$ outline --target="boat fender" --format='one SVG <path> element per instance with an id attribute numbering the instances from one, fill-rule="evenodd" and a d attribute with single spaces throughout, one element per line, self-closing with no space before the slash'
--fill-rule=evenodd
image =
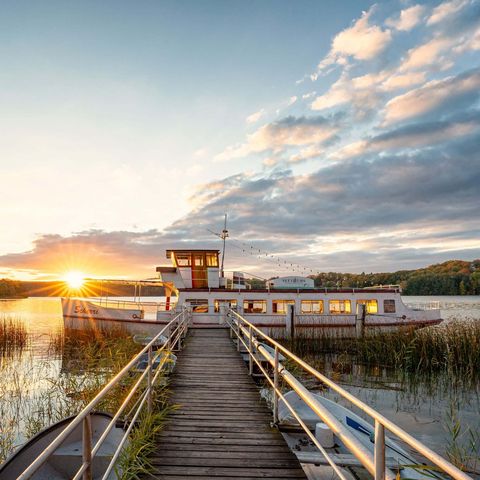
<path id="1" fill-rule="evenodd" d="M 320 422 L 315 424 L 315 436 L 318 441 L 322 447 L 327 448 L 333 448 L 335 443 L 334 440 L 334 436 L 332 431 L 324 422 Z"/>

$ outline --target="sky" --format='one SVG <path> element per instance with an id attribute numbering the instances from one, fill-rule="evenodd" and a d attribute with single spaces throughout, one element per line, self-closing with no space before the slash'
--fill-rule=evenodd
<path id="1" fill-rule="evenodd" d="M 211 233 L 222 230 L 224 214 L 228 214 L 227 268 L 265 276 L 275 274 L 308 274 L 324 271 L 367 272 L 417 268 L 451 259 L 480 258 L 480 0 L 396 1 L 209 1 L 15 1 L 3 0 L 0 21 L 0 276 L 21 279 L 53 279 L 77 269 L 92 277 L 152 278 L 155 265 L 167 264 L 165 248 L 221 248 L 220 240 Z"/>

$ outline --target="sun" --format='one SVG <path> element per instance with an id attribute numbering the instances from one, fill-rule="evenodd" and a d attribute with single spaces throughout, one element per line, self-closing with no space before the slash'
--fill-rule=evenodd
<path id="1" fill-rule="evenodd" d="M 64 279 L 68 285 L 70 289 L 79 289 L 83 286 L 84 282 L 84 274 L 81 272 L 75 271 L 71 271 L 66 274 L 65 273 Z"/>

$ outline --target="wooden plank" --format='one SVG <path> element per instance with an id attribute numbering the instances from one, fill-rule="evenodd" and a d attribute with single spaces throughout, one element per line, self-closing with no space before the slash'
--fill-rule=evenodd
<path id="1" fill-rule="evenodd" d="M 173 466 L 160 466 L 158 469 L 161 474 L 161 479 L 165 475 L 180 474 L 187 477 L 191 475 L 204 476 L 214 478 L 221 476 L 240 478 L 250 477 L 257 478 L 306 478 L 304 473 L 300 466 L 297 468 L 260 468 L 256 467 L 252 468 L 237 468 L 219 467 L 181 466 L 177 467 Z"/>
<path id="2" fill-rule="evenodd" d="M 272 415 L 261 398 L 257 387 L 249 375 L 245 364 L 229 337 L 228 329 L 193 330 L 189 334 L 183 351 L 179 353 L 176 368 L 171 377 L 170 386 L 173 392 L 171 401 L 177 408 L 169 415 L 168 420 L 158 438 L 156 447 L 149 460 L 154 468 L 152 474 L 143 478 L 181 479 L 192 478 L 238 479 L 249 480 L 262 478 L 295 479 L 306 478 L 298 460 L 288 447 L 278 430 L 270 427 Z"/>

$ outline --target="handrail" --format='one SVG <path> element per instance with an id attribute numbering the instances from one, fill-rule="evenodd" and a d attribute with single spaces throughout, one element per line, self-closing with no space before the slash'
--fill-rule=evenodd
<path id="1" fill-rule="evenodd" d="M 147 384 L 129 427 L 125 433 L 111 460 L 106 473 L 102 478 L 106 479 L 110 471 L 112 470 L 131 429 L 143 406 L 147 400 L 149 411 L 152 406 L 152 397 L 153 387 L 166 360 L 166 355 L 155 369 L 155 360 L 160 357 L 165 349 L 172 348 L 176 345 L 181 350 L 181 340 L 186 334 L 191 316 L 189 310 L 185 308 L 179 313 L 153 337 L 151 341 L 123 367 L 77 415 L 67 426 L 51 443 L 22 473 L 16 480 L 27 480 L 39 469 L 58 448 L 67 437 L 83 422 L 83 435 L 91 429 L 85 427 L 90 422 L 90 415 L 95 407 L 119 382 L 129 372 L 135 367 L 144 354 L 148 352 L 148 365 L 134 384 L 124 400 L 93 448 L 87 438 L 83 438 L 83 462 L 73 479 L 91 480 L 91 466 L 93 458 L 110 431 L 114 427 L 117 420 L 146 377 Z M 166 342 L 153 354 L 153 348 L 160 337 L 171 328 Z"/>
<path id="2" fill-rule="evenodd" d="M 456 480 L 473 480 L 468 475 L 409 434 L 372 408 L 319 372 L 279 343 L 260 330 L 260 329 L 233 310 L 229 309 L 226 316 L 229 325 L 238 338 L 245 346 L 249 354 L 249 358 L 259 363 L 252 350 L 241 337 L 249 338 L 249 344 L 254 344 L 257 351 L 274 367 L 274 377 L 281 375 L 284 379 L 316 414 L 341 438 L 344 433 L 335 420 L 313 396 L 278 360 L 278 352 L 283 354 L 316 378 L 356 406 L 365 413 L 375 420 L 375 454 L 373 459 L 368 451 L 366 456 L 355 444 L 351 449 L 349 435 L 342 439 L 347 441 L 346 445 L 368 471 L 374 475 L 376 479 L 391 478 L 392 473 L 385 469 L 385 445 L 384 428 L 395 435 Z M 274 356 L 253 337 L 253 332 L 274 347 L 275 351 Z M 276 414 L 278 397 L 281 393 L 275 384 L 274 389 L 274 420 L 277 420 Z"/>

